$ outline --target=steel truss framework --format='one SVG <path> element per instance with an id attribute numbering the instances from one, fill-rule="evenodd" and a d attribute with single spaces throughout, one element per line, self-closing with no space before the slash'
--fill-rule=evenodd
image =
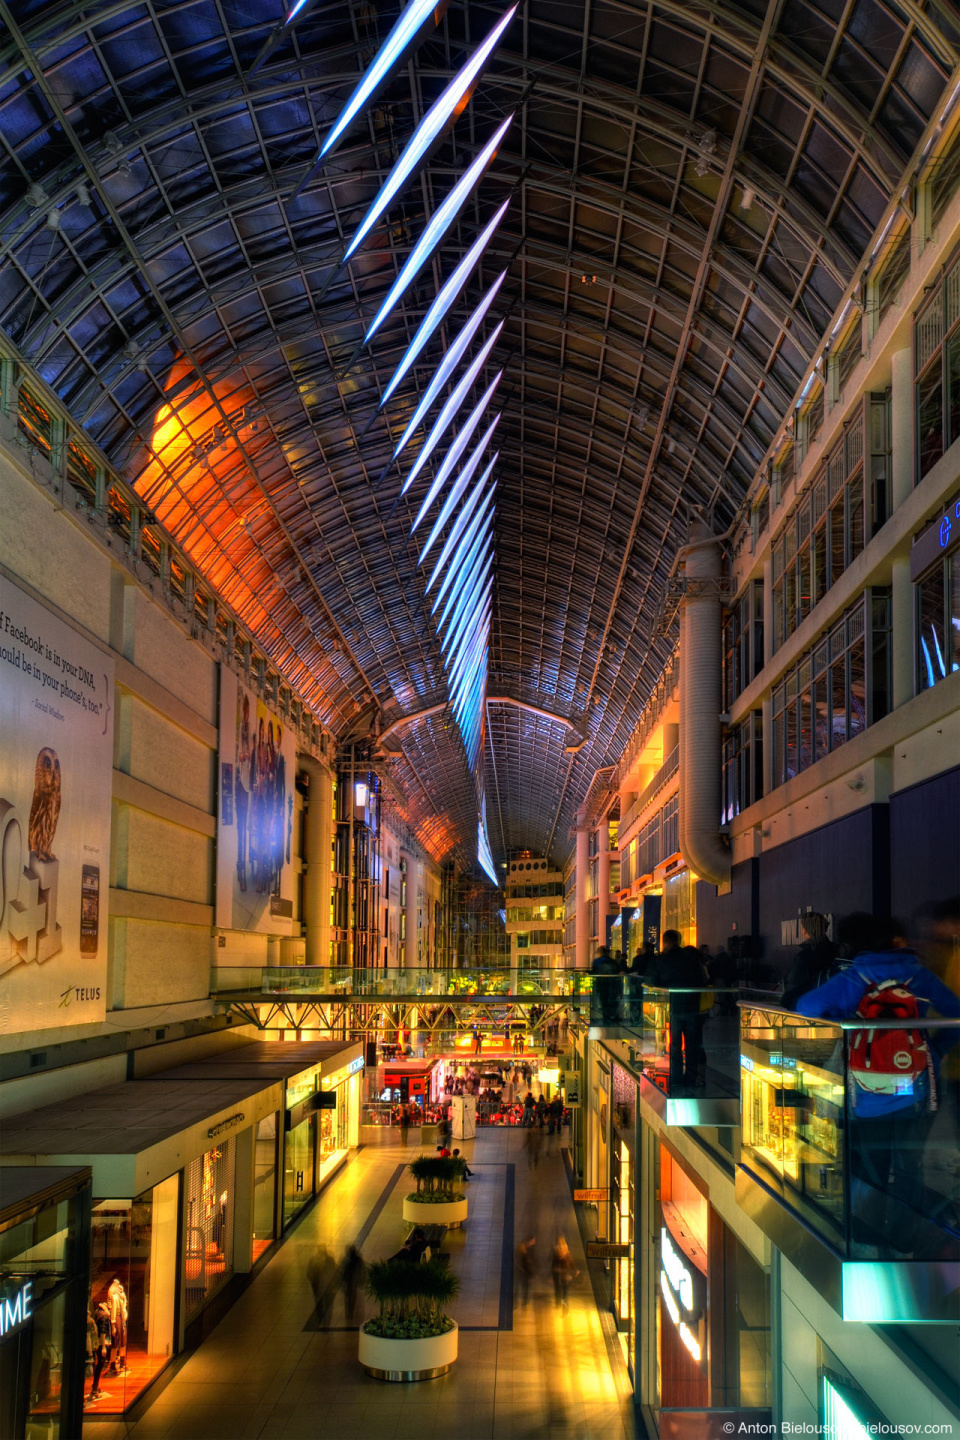
<path id="1" fill-rule="evenodd" d="M 393 1003 L 360 1003 L 333 999 L 221 998 L 217 1007 L 264 1031 L 280 1028 L 318 1030 L 338 1035 L 361 1035 L 410 1029 L 437 1037 L 444 1033 L 469 1030 L 475 1026 L 501 1030 L 506 1024 L 523 1024 L 529 1034 L 540 1035 L 554 1023 L 566 1019 L 573 1029 L 578 1028 L 580 1006 L 589 1006 L 589 996 L 575 996 L 526 1002 L 489 998 L 428 1004 L 416 1001 Z"/>
<path id="2" fill-rule="evenodd" d="M 443 666 L 409 526 L 430 477 L 401 499 L 398 470 L 376 484 L 443 350 L 504 264 L 509 269 L 495 309 L 505 328 L 475 393 L 504 365 L 489 690 L 523 704 L 490 708 L 486 738 L 486 795 L 493 849 L 567 853 L 571 822 L 595 770 L 620 755 L 673 644 L 656 617 L 691 506 L 730 524 L 885 209 L 895 196 L 960 59 L 957 9 L 936 0 L 528 0 L 496 50 L 482 86 L 454 130 L 358 256 L 334 276 L 349 238 L 426 109 L 502 12 L 503 5 L 454 0 L 441 24 L 321 172 L 293 199 L 330 126 L 398 14 L 397 0 L 315 6 L 282 31 L 282 0 L 0 0 L 0 327 L 116 466 L 132 479 L 211 583 L 242 575 L 262 613 L 277 617 L 263 643 L 288 675 L 312 655 L 327 698 L 323 718 L 343 740 L 447 703 Z M 434 848 L 473 859 L 476 799 L 455 727 L 440 709 L 399 728 L 393 768 Z M 506 114 L 518 116 L 477 198 L 359 362 L 348 362 L 425 223 Z M 508 193 L 507 218 L 438 335 L 370 430 L 376 404 L 438 287 Z M 412 465 L 426 430 L 406 450 Z M 586 742 L 568 750 L 572 725 Z"/>

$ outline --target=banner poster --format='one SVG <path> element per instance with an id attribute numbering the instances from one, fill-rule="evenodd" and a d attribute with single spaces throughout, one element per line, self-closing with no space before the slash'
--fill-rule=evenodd
<path id="1" fill-rule="evenodd" d="M 289 935 L 292 928 L 294 875 L 291 856 L 296 750 L 294 734 L 230 669 L 220 666 L 220 764 L 218 822 L 216 923 L 219 928 Z"/>
<path id="2" fill-rule="evenodd" d="M 5 578 L 0 579 L 0 1033 L 25 1032 L 104 1020 L 106 1011 L 107 931 L 113 753 L 114 660 Z"/>

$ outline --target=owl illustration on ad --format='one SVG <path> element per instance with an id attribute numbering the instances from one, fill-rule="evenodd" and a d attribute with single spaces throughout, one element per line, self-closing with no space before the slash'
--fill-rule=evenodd
<path id="1" fill-rule="evenodd" d="M 57 754 L 51 747 L 44 747 L 38 752 L 35 768 L 33 796 L 29 815 L 28 834 L 29 849 L 39 860 L 48 862 L 54 859 L 52 847 L 61 805 L 61 767 Z"/>

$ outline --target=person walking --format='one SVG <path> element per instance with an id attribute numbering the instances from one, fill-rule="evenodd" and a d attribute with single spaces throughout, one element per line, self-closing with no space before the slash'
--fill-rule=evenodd
<path id="1" fill-rule="evenodd" d="M 517 1267 L 520 1280 L 520 1293 L 521 1305 L 525 1308 L 529 1301 L 531 1285 L 536 1273 L 536 1260 L 535 1256 L 536 1236 L 531 1236 L 521 1242 L 518 1248 L 517 1261 Z"/>
<path id="2" fill-rule="evenodd" d="M 401 1109 L 399 1122 L 401 1142 L 404 1147 L 408 1146 L 408 1142 L 410 1123 L 410 1108 L 408 1104 L 404 1104 Z"/>
<path id="3" fill-rule="evenodd" d="M 862 1016 L 865 1028 L 850 1032 L 847 1047 L 847 1098 L 851 1184 L 851 1236 L 859 1259 L 874 1259 L 893 1248 L 902 1259 L 912 1255 L 925 1201 L 923 1153 L 937 1104 L 941 1037 L 945 1045 L 953 1039 L 947 1031 L 927 1030 L 917 1025 L 931 1009 L 948 1019 L 960 1018 L 960 999 L 908 949 L 902 947 L 903 926 L 888 918 L 859 915 L 847 919 L 846 932 L 859 934 L 859 947 L 846 969 L 797 999 L 795 1012 L 808 1017 L 848 1019 Z"/>
<path id="4" fill-rule="evenodd" d="M 347 1323 L 352 1325 L 354 1321 L 359 1293 L 365 1269 L 365 1264 L 359 1251 L 353 1243 L 347 1247 L 340 1269 L 340 1284 L 344 1299 L 344 1310 Z"/>
<path id="5" fill-rule="evenodd" d="M 591 1018 L 594 1022 L 607 1026 L 617 1024 L 620 997 L 622 992 L 622 981 L 617 963 L 610 954 L 608 947 L 605 945 L 600 947 L 591 965 L 591 972 L 595 978 L 593 982 L 593 990 L 596 997 L 596 1006 L 592 1008 Z"/>
<path id="6" fill-rule="evenodd" d="M 527 1130 L 524 1142 L 524 1148 L 527 1154 L 528 1169 L 538 1169 L 543 1142 L 543 1131 L 539 1126 L 532 1124 Z"/>
<path id="7" fill-rule="evenodd" d="M 555 1304 L 563 1315 L 569 1312 L 569 1285 L 579 1276 L 579 1271 L 575 1270 L 571 1251 L 564 1235 L 560 1233 L 552 1253 L 551 1267 L 554 1286 Z"/>
<path id="8" fill-rule="evenodd" d="M 693 946 L 684 946 L 679 932 L 671 929 L 663 932 L 661 953 L 653 958 L 644 977 L 644 984 L 652 988 L 673 991 L 669 999 L 669 1093 L 674 1096 L 694 1088 L 697 1083 L 702 1033 L 700 1009 L 701 992 L 708 987 L 708 978 L 699 952 Z"/>

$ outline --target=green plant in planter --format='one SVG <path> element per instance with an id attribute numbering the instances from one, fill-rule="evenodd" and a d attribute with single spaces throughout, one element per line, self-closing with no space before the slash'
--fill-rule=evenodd
<path id="1" fill-rule="evenodd" d="M 365 1323 L 364 1330 L 371 1335 L 388 1339 L 424 1339 L 447 1333 L 455 1324 L 443 1309 L 459 1294 L 460 1282 L 447 1266 L 435 1259 L 425 1263 L 391 1259 L 375 1262 L 368 1267 L 364 1284 L 365 1292 L 378 1305 L 378 1315 Z"/>
<path id="2" fill-rule="evenodd" d="M 416 1193 L 410 1198 L 422 1203 L 442 1204 L 464 1199 L 464 1192 L 462 1188 L 466 1173 L 466 1160 L 461 1157 L 444 1157 L 419 1155 L 408 1167 L 417 1185 Z"/>

